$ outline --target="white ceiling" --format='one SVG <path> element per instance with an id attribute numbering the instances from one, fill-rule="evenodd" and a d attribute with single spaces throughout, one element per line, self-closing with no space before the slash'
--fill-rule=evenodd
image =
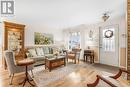
<path id="1" fill-rule="evenodd" d="M 110 11 L 110 13 L 111 17 L 115 17 L 120 15 L 125 14 L 126 7 L 125 4 L 128 1 L 124 0 L 15 0 L 15 16 L 11 17 L 8 17 L 9 19 L 19 21 L 17 22 L 24 23 L 28 23 L 33 24 L 33 23 L 37 24 L 42 25 L 53 28 L 61 28 L 61 29 L 78 25 L 82 24 L 86 24 L 98 22 L 102 21 L 101 18 L 102 14 L 106 11 Z"/>

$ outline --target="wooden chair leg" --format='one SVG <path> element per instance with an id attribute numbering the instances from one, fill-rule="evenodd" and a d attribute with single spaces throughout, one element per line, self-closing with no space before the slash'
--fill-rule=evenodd
<path id="1" fill-rule="evenodd" d="M 94 62 L 94 55 L 93 57 L 93 64 Z"/>
<path id="2" fill-rule="evenodd" d="M 78 64 L 79 62 L 79 57 L 78 59 Z"/>
<path id="3" fill-rule="evenodd" d="M 84 54 L 84 62 L 86 62 L 86 56 Z"/>
<path id="4" fill-rule="evenodd" d="M 32 77 L 33 79 L 34 77 L 34 75 L 32 70 L 31 69 Z"/>
<path id="5" fill-rule="evenodd" d="M 88 61 L 89 57 L 90 56 L 86 56 L 86 62 L 90 62 Z"/>
<path id="6" fill-rule="evenodd" d="M 11 77 L 9 85 L 12 85 L 13 78 L 14 76 L 14 72 Z"/>
<path id="7" fill-rule="evenodd" d="M 92 65 L 93 61 L 92 63 L 93 59 L 92 61 L 92 56 L 90 58 L 91 62 L 90 62 Z"/>
<path id="8" fill-rule="evenodd" d="M 67 61 L 68 63 L 68 59 L 67 57 Z"/>
<path id="9" fill-rule="evenodd" d="M 76 65 L 76 59 L 75 57 L 74 62 Z"/>

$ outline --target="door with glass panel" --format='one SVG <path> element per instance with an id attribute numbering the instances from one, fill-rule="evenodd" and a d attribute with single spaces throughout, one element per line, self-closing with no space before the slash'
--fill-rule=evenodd
<path id="1" fill-rule="evenodd" d="M 119 44 L 118 39 L 118 27 L 116 24 L 115 26 L 101 27 L 100 30 L 99 39 L 100 37 L 99 49 L 100 47 L 99 51 L 100 49 L 100 55 L 99 53 L 100 59 L 100 63 L 114 66 L 118 66 L 119 60 L 118 56 L 119 50 L 119 46 L 118 42 Z"/>

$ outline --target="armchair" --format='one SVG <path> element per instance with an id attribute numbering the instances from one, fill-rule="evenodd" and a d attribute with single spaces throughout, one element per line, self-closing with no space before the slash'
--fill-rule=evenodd
<path id="1" fill-rule="evenodd" d="M 13 78 L 15 73 L 25 72 L 25 67 L 19 66 L 18 67 L 15 63 L 15 59 L 14 52 L 6 50 L 5 52 L 4 50 L 4 54 L 5 60 L 7 64 L 7 68 L 9 72 L 9 77 L 11 78 L 10 81 L 10 85 L 12 85 Z M 33 65 L 29 66 L 28 71 L 29 71 L 30 69 L 33 76 L 32 68 L 33 70 L 33 66 L 31 66 Z"/>
<path id="2" fill-rule="evenodd" d="M 75 49 L 77 48 L 73 49 L 71 49 L 73 50 L 66 53 L 67 60 L 67 62 L 69 58 L 70 59 L 74 60 L 75 65 L 76 63 L 77 58 L 78 60 L 78 64 L 79 62 L 79 60 L 81 49 Z"/>

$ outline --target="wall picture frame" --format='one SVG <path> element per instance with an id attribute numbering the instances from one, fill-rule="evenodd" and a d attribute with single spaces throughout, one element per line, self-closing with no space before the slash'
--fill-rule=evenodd
<path id="1" fill-rule="evenodd" d="M 38 32 L 34 32 L 34 44 L 37 45 L 47 45 L 54 44 L 54 39 L 53 34 L 42 33 Z"/>

